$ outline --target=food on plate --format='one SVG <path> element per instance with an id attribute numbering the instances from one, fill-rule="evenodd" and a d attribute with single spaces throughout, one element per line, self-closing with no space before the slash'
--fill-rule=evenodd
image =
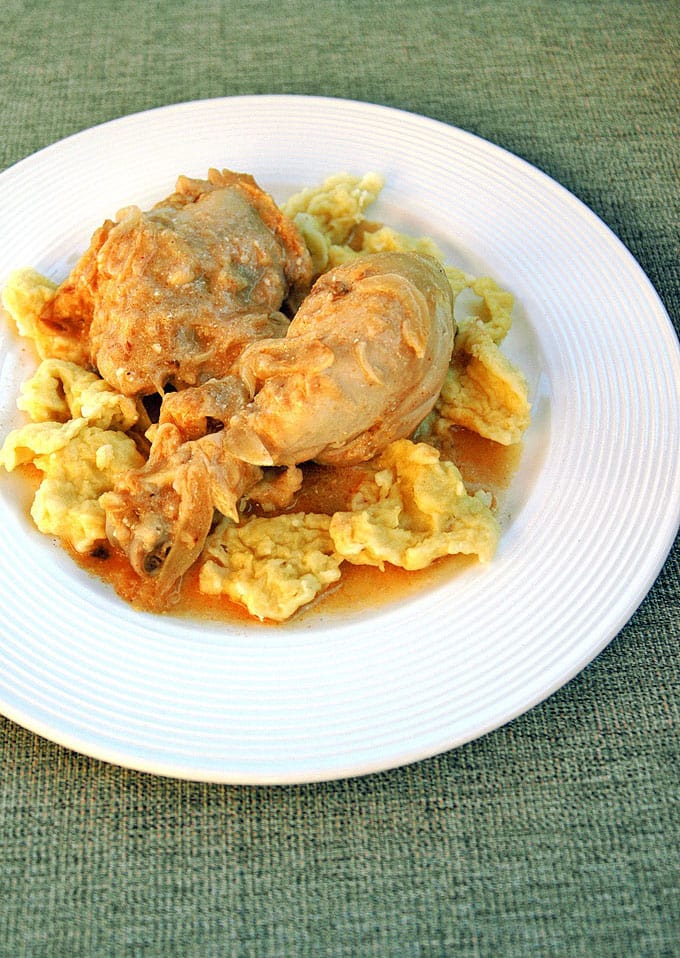
<path id="1" fill-rule="evenodd" d="M 101 496 L 121 474 L 140 466 L 143 460 L 133 441 L 121 432 L 88 425 L 84 418 L 66 423 L 33 423 L 20 430 L 20 437 L 10 436 L 3 450 L 2 462 L 8 470 L 30 462 L 42 473 L 43 478 L 33 500 L 31 514 L 39 531 L 66 540 L 77 553 L 88 553 L 106 539 L 106 518 L 99 501 Z"/>
<path id="2" fill-rule="evenodd" d="M 452 463 L 440 461 L 439 453 L 428 444 L 402 439 L 392 442 L 372 461 L 347 511 L 337 511 L 330 515 L 298 512 L 283 514 L 271 519 L 255 517 L 242 524 L 224 517 L 208 538 L 200 574 L 201 589 L 208 595 L 224 595 L 244 605 L 252 615 L 283 621 L 341 577 L 342 562 L 384 569 L 387 563 L 410 571 L 427 567 L 438 558 L 454 554 L 477 554 L 484 562 L 492 559 L 499 536 L 499 525 L 489 508 L 489 497 L 482 493 L 468 494 L 459 471 Z"/>
<path id="3" fill-rule="evenodd" d="M 201 590 L 208 595 L 223 595 L 244 606 L 252 616 L 278 621 L 287 619 L 331 585 L 340 579 L 343 557 L 336 552 L 328 530 L 331 520 L 328 515 L 294 512 L 268 518 L 255 516 L 246 522 L 237 523 L 228 518 L 222 518 L 206 543 L 199 581 Z"/>
<path id="4" fill-rule="evenodd" d="M 411 434 L 434 406 L 447 373 L 454 339 L 453 297 L 443 269 L 434 259 L 411 253 L 391 252 L 362 257 L 323 273 L 303 302 L 283 338 L 255 341 L 241 356 L 235 371 L 248 388 L 251 401 L 225 424 L 225 437 L 232 452 L 242 459 L 261 465 L 295 464 L 312 459 L 322 463 L 341 464 L 370 459 L 394 439 Z"/>
<path id="5" fill-rule="evenodd" d="M 43 476 L 32 505 L 31 514 L 40 532 L 64 539 L 77 553 L 86 554 L 106 539 L 106 517 L 99 500 L 101 495 L 110 488 L 117 477 L 143 465 L 144 459 L 131 433 L 139 418 L 133 400 L 117 393 L 95 374 L 67 361 L 55 359 L 45 359 L 31 378 L 24 383 L 18 405 L 28 413 L 32 422 L 9 434 L 0 453 L 0 462 L 9 470 L 31 462 Z"/>
<path id="6" fill-rule="evenodd" d="M 530 422 L 530 408 L 524 376 L 498 348 L 511 326 L 513 297 L 485 276 L 472 282 L 468 288 L 479 297 L 479 311 L 461 322 L 456 339 L 456 346 L 437 406 L 443 422 L 463 426 L 484 437 L 504 445 L 518 444 Z"/>
<path id="7" fill-rule="evenodd" d="M 293 220 L 311 253 L 314 276 L 356 258 L 358 254 L 394 251 L 412 251 L 431 255 L 441 261 L 442 255 L 434 241 L 427 237 L 410 237 L 386 225 L 368 220 L 365 215 L 367 210 L 378 198 L 384 186 L 384 178 L 373 171 L 360 177 L 337 174 L 329 177 L 318 187 L 307 188 L 295 194 L 282 204 L 282 211 Z"/>
<path id="8" fill-rule="evenodd" d="M 228 373 L 244 347 L 255 339 L 284 334 L 287 322 L 281 308 L 295 305 L 308 288 L 311 277 L 311 259 L 297 229 L 250 176 L 211 169 L 206 181 L 180 176 L 174 193 L 146 213 L 134 205 L 120 211 L 115 222 L 107 220 L 94 234 L 89 248 L 40 313 L 37 325 L 43 337 L 58 334 L 63 358 L 94 366 L 105 380 L 125 395 L 147 395 L 160 392 L 169 384 L 178 389 Z"/>
<path id="9" fill-rule="evenodd" d="M 211 170 L 205 181 L 180 176 L 175 193 L 147 212 L 129 206 L 95 232 L 89 248 L 60 286 L 28 268 L 11 275 L 2 299 L 20 334 L 32 338 L 41 361 L 17 402 L 32 421 L 9 434 L 0 452 L 0 463 L 8 470 L 31 463 L 42 477 L 31 511 L 39 530 L 60 538 L 77 556 L 97 555 L 106 577 L 106 557 L 126 559 L 132 582 L 118 591 L 140 607 L 161 611 L 175 607 L 189 578 L 204 593 L 243 606 L 253 618 L 283 622 L 342 579 L 344 564 L 421 569 L 452 553 L 492 559 L 501 532 L 493 493 L 467 485 L 455 463 L 446 459 L 455 430 L 470 430 L 492 444 L 517 445 L 530 421 L 528 390 L 523 375 L 499 350 L 512 322 L 512 296 L 487 277 L 471 277 L 448 264 L 432 239 L 406 236 L 365 216 L 384 185 L 381 176 L 336 175 L 277 204 L 248 175 Z"/>
<path id="10" fill-rule="evenodd" d="M 229 380 L 220 380 L 220 403 L 211 405 L 210 424 L 201 410 L 208 434 L 186 441 L 176 418 L 178 408 L 196 436 L 196 422 L 187 417 L 180 392 L 168 416 L 162 408 L 149 459 L 143 469 L 125 475 L 103 499 L 109 538 L 123 548 L 140 577 L 154 576 L 155 597 L 160 603 L 202 551 L 216 509 L 237 520 L 239 503 L 261 476 L 260 466 L 292 466 L 309 461 L 338 464 L 367 461 L 394 439 L 411 434 L 435 404 L 448 369 L 454 335 L 451 289 L 438 262 L 410 253 L 382 253 L 356 260 L 322 274 L 290 323 L 284 337 L 255 341 L 243 352 Z M 201 386 L 186 391 L 192 408 L 200 396 Z M 212 401 L 217 386 L 214 380 L 207 384 Z"/>
<path id="11" fill-rule="evenodd" d="M 471 495 L 466 489 L 459 470 L 453 463 L 441 460 L 440 453 L 427 443 L 401 439 L 390 444 L 373 461 L 372 474 L 361 484 L 352 500 L 350 511 L 333 513 L 328 531 L 337 552 L 352 564 L 377 566 L 383 569 L 386 563 L 411 571 L 427 567 L 438 558 L 454 554 L 476 554 L 482 562 L 493 558 L 499 536 L 499 525 L 490 509 L 490 496 L 481 492 Z"/>

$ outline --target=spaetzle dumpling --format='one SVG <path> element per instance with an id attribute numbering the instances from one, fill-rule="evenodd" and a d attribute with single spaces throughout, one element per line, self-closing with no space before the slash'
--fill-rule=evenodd
<path id="1" fill-rule="evenodd" d="M 445 422 L 464 427 L 484 437 L 504 445 L 510 445 L 519 442 L 530 422 L 530 407 L 527 384 L 523 375 L 500 350 L 494 341 L 491 333 L 484 323 L 477 321 L 465 325 L 456 338 L 452 360 L 435 409 Z"/>
<path id="2" fill-rule="evenodd" d="M 499 536 L 499 526 L 482 494 L 468 495 L 460 473 L 453 463 L 441 460 L 437 450 L 425 443 L 414 443 L 406 439 L 393 442 L 377 459 L 375 476 L 363 483 L 353 499 L 351 512 L 337 512 L 332 516 L 329 531 L 337 553 L 352 564 L 383 567 L 388 563 L 409 570 L 424 569 L 439 557 L 455 554 L 476 554 L 482 562 L 493 558 Z"/>
<path id="3" fill-rule="evenodd" d="M 204 550 L 199 582 L 201 592 L 213 595 L 226 595 L 233 601 L 245 606 L 250 614 L 260 619 L 285 620 L 340 578 L 341 559 L 336 555 L 328 531 L 330 517 L 323 515 L 295 513 L 271 517 L 255 517 L 236 524 L 228 519 L 222 520 L 208 540 Z"/>
<path id="4" fill-rule="evenodd" d="M 98 501 L 100 496 L 111 488 L 117 477 L 131 469 L 140 467 L 143 460 L 133 440 L 121 432 L 88 425 L 86 419 L 80 418 L 63 423 L 53 422 L 30 423 L 10 433 L 0 451 L 0 463 L 9 471 L 22 464 L 31 463 L 44 474 L 31 508 L 31 516 L 41 532 L 64 539 L 75 551 L 83 554 L 91 551 L 97 542 L 106 541 L 105 514 Z"/>
<path id="5" fill-rule="evenodd" d="M 97 375 L 72 362 L 49 358 L 42 361 L 33 375 L 22 384 L 17 406 L 28 413 L 33 422 L 44 422 L 49 421 L 64 422 L 73 418 L 83 418 L 91 425 L 105 429 L 130 430 L 137 422 L 139 417 L 137 404 L 132 398 L 123 396 Z"/>
<path id="6" fill-rule="evenodd" d="M 58 334 L 52 335 L 40 330 L 38 323 L 39 316 L 46 305 L 54 296 L 58 287 L 53 281 L 31 268 L 25 268 L 12 271 L 2 292 L 2 303 L 12 319 L 20 335 L 31 339 L 40 357 L 59 355 L 64 351 L 69 355 L 70 349 L 67 344 L 62 344 Z"/>
<path id="7" fill-rule="evenodd" d="M 474 277 L 446 262 L 434 239 L 407 235 L 365 216 L 385 185 L 382 175 L 340 173 L 291 197 L 281 211 L 297 225 L 290 230 L 306 278 L 288 304 L 297 310 L 312 269 L 314 275 L 357 269 L 357 257 L 368 257 L 375 263 L 423 252 L 438 261 L 456 336 L 433 353 L 443 364 L 435 393 L 447 374 L 436 405 L 425 421 L 397 433 L 413 437 L 385 445 L 386 436 L 371 428 L 338 443 L 334 430 L 359 396 L 373 395 L 385 383 L 399 383 L 411 398 L 422 377 L 406 383 L 383 369 L 371 352 L 376 337 L 367 317 L 348 310 L 355 327 L 332 316 L 333 350 L 333 382 L 344 383 L 341 344 L 367 381 L 362 388 L 346 388 L 337 415 L 321 417 L 304 401 L 311 428 L 301 429 L 305 442 L 322 432 L 316 458 L 322 462 L 345 462 L 348 447 L 369 435 L 375 447 L 362 452 L 362 460 L 378 452 L 348 510 L 329 515 L 286 513 L 304 482 L 305 470 L 294 464 L 306 456 L 291 450 L 282 421 L 274 420 L 261 438 L 269 457 L 236 440 L 238 402 L 232 407 L 229 396 L 239 394 L 251 414 L 256 405 L 245 386 L 259 397 L 276 373 L 271 358 L 300 365 L 300 376 L 308 376 L 318 353 L 292 356 L 289 329 L 299 330 L 307 307 L 289 324 L 282 316 L 264 366 L 238 365 L 238 390 L 225 389 L 225 381 L 201 367 L 201 377 L 169 378 L 181 391 L 167 396 L 156 426 L 132 388 L 124 395 L 91 370 L 100 351 L 92 348 L 88 303 L 101 265 L 98 252 L 114 224 L 109 220 L 96 234 L 82 269 L 61 287 L 31 268 L 14 272 L 3 292 L 3 303 L 21 335 L 31 339 L 42 362 L 22 388 L 18 405 L 33 421 L 10 434 L 0 450 L 0 465 L 10 470 L 29 463 L 43 473 L 31 510 L 36 526 L 82 554 L 109 540 L 116 548 L 125 541 L 111 520 L 116 484 L 133 489 L 140 475 L 149 481 L 150 509 L 138 511 L 145 498 L 135 498 L 131 516 L 144 515 L 140 548 L 166 546 L 158 514 L 178 531 L 178 562 L 163 558 L 166 568 L 188 567 L 199 554 L 201 541 L 190 532 L 199 515 L 204 538 L 218 509 L 223 515 L 198 558 L 199 588 L 205 593 L 228 596 L 258 619 L 285 621 L 339 579 L 342 563 L 422 569 L 441 556 L 464 552 L 489 561 L 497 545 L 500 530 L 485 492 L 469 495 L 457 466 L 442 459 L 434 445 L 456 424 L 504 445 L 518 442 L 529 422 L 528 390 L 523 376 L 498 349 L 513 324 L 513 296 L 488 277 Z M 167 380 L 155 368 L 163 356 L 174 364 L 176 349 L 165 349 L 156 335 L 148 350 L 136 335 L 149 327 L 146 321 L 120 340 L 125 351 L 134 344 L 154 390 Z M 141 469 L 144 459 L 136 446 L 143 433 L 155 451 L 154 470 Z M 203 195 L 208 184 L 181 177 L 181 194 Z M 262 406 L 268 416 L 283 407 L 277 391 Z M 401 325 L 402 337 L 418 351 L 411 324 Z M 333 304 L 350 292 L 345 271 L 343 285 L 334 290 Z M 175 515 L 177 496 L 189 489 L 184 513 Z M 246 501 L 266 516 L 243 518 Z M 226 175 L 211 171 L 210 184 L 221 189 Z M 157 579 L 149 609 L 162 605 Z M 168 280 L 173 287 L 187 281 L 182 269 Z M 261 474 L 269 460 L 289 468 Z M 391 360 L 393 351 L 381 333 L 382 349 Z M 179 450 L 169 429 L 182 430 Z M 103 310 L 104 334 L 110 330 L 110 314 Z M 313 314 L 313 333 L 319 339 L 319 316 Z M 128 367 L 115 365 L 115 384 Z M 128 507 L 121 529 L 129 536 Z M 185 205 L 178 193 L 169 206 Z M 243 185 L 249 177 L 229 173 Z M 317 387 L 308 393 L 319 400 Z"/>

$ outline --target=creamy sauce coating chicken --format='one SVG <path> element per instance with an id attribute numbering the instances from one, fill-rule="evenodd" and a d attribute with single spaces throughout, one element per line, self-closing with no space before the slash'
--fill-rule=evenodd
<path id="1" fill-rule="evenodd" d="M 431 410 L 444 382 L 454 344 L 453 294 L 443 269 L 434 259 L 413 253 L 389 252 L 370 255 L 321 275 L 293 320 L 284 339 L 255 342 L 242 354 L 235 370 L 254 395 L 253 401 L 228 422 L 225 439 L 231 451 L 240 458 L 260 465 L 287 465 L 311 460 L 336 465 L 369 460 L 393 440 L 410 434 Z"/>
<path id="2" fill-rule="evenodd" d="M 30 511 L 40 531 L 60 537 L 79 561 L 106 562 L 105 578 L 134 606 L 163 611 L 197 590 L 246 606 L 251 616 L 278 621 L 287 618 L 355 564 L 417 568 L 447 554 L 473 554 L 488 562 L 500 535 L 492 494 L 473 468 L 463 477 L 455 464 L 461 451 L 452 439 L 463 426 L 498 448 L 518 443 L 530 420 L 526 380 L 497 348 L 511 326 L 512 296 L 489 278 L 474 278 L 449 265 L 432 240 L 406 236 L 364 217 L 383 185 L 380 176 L 340 174 L 294 196 L 280 209 L 249 175 L 211 170 L 206 181 L 180 176 L 174 193 L 147 212 L 129 206 L 95 231 L 89 248 L 60 287 L 31 269 L 17 271 L 3 291 L 3 302 L 21 334 L 32 339 L 42 362 L 17 401 L 33 421 L 10 434 L 0 449 L 0 465 L 9 470 L 32 463 L 43 476 Z"/>
<path id="3" fill-rule="evenodd" d="M 140 577 L 153 577 L 155 602 L 164 603 L 170 590 L 200 553 L 210 528 L 214 508 L 237 520 L 239 500 L 260 480 L 263 466 L 292 466 L 309 460 L 337 464 L 367 461 L 392 441 L 409 435 L 429 412 L 438 397 L 448 369 L 454 339 L 453 296 L 444 271 L 435 260 L 413 253 L 389 252 L 363 258 L 321 276 L 291 323 L 284 338 L 261 340 L 246 349 L 230 377 L 168 396 L 161 409 L 160 422 L 146 466 L 125 476 L 100 500 L 106 512 L 108 537 L 126 552 Z M 201 436 L 200 432 L 219 420 L 224 428 Z"/>
<path id="4" fill-rule="evenodd" d="M 294 309 L 309 288 L 312 276 L 310 255 L 294 224 L 281 214 L 273 200 L 248 175 L 211 170 L 206 181 L 180 176 L 175 193 L 146 213 L 134 206 L 123 209 L 115 222 L 109 220 L 95 232 L 90 247 L 40 316 L 45 328 L 59 334 L 64 346 L 63 358 L 95 367 L 112 386 L 125 395 L 146 395 L 162 391 L 168 383 L 178 389 L 228 374 L 243 348 L 256 339 L 284 335 L 288 321 L 281 308 Z"/>

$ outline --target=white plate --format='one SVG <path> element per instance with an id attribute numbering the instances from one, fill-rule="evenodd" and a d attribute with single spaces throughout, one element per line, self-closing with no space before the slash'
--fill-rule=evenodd
<path id="1" fill-rule="evenodd" d="M 357 102 L 265 95 L 176 105 L 110 122 L 57 143 L 0 175 L 3 214 L 0 281 L 15 267 L 30 265 L 61 280 L 102 220 L 127 203 L 150 204 L 170 191 L 179 172 L 202 176 L 210 165 L 250 172 L 279 199 L 334 172 L 380 170 L 388 181 L 378 215 L 407 232 L 434 235 L 457 266 L 493 276 L 515 293 L 520 307 L 506 350 L 528 373 L 535 410 L 498 557 L 490 567 L 471 569 L 440 586 L 372 613 L 311 618 L 279 628 L 214 625 L 136 613 L 81 571 L 26 519 L 26 492 L 15 476 L 0 475 L 0 518 L 5 546 L 0 552 L 0 711 L 51 740 L 114 763 L 177 777 L 240 783 L 304 782 L 380 770 L 430 756 L 486 733 L 539 702 L 581 670 L 617 633 L 645 596 L 669 551 L 679 518 L 678 415 L 679 354 L 675 335 L 657 296 L 630 254 L 593 214 L 556 183 L 514 156 L 469 134 L 415 115 Z M 31 355 L 5 327 L 0 334 L 0 439 L 20 421 L 13 404 Z"/>

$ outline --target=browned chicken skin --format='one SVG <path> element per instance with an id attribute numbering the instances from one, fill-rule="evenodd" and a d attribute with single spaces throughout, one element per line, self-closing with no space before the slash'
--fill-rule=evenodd
<path id="1" fill-rule="evenodd" d="M 435 404 L 448 369 L 454 338 L 453 297 L 444 271 L 435 260 L 412 253 L 378 253 L 333 270 L 320 278 L 288 327 L 286 337 L 255 342 L 243 352 L 231 375 L 167 396 L 161 408 L 160 423 L 147 466 L 123 478 L 114 491 L 102 497 L 109 537 L 124 549 L 142 579 L 155 578 L 154 602 L 162 606 L 176 581 L 197 558 L 210 527 L 214 507 L 236 519 L 238 501 L 261 480 L 263 466 L 290 466 L 313 459 L 323 463 L 351 463 L 369 460 L 393 440 L 410 435 Z"/>
<path id="2" fill-rule="evenodd" d="M 207 181 L 180 177 L 174 194 L 146 213 L 132 206 L 120 211 L 116 222 L 108 221 L 94 234 L 90 247 L 44 311 L 40 322 L 74 345 L 68 359 L 94 366 L 111 385 L 125 395 L 146 395 L 162 391 L 166 384 L 181 388 L 227 375 L 243 349 L 255 339 L 284 336 L 289 321 L 280 310 L 288 303 L 293 311 L 309 288 L 312 274 L 310 256 L 294 224 L 281 214 L 273 200 L 248 175 L 210 170 Z"/>

